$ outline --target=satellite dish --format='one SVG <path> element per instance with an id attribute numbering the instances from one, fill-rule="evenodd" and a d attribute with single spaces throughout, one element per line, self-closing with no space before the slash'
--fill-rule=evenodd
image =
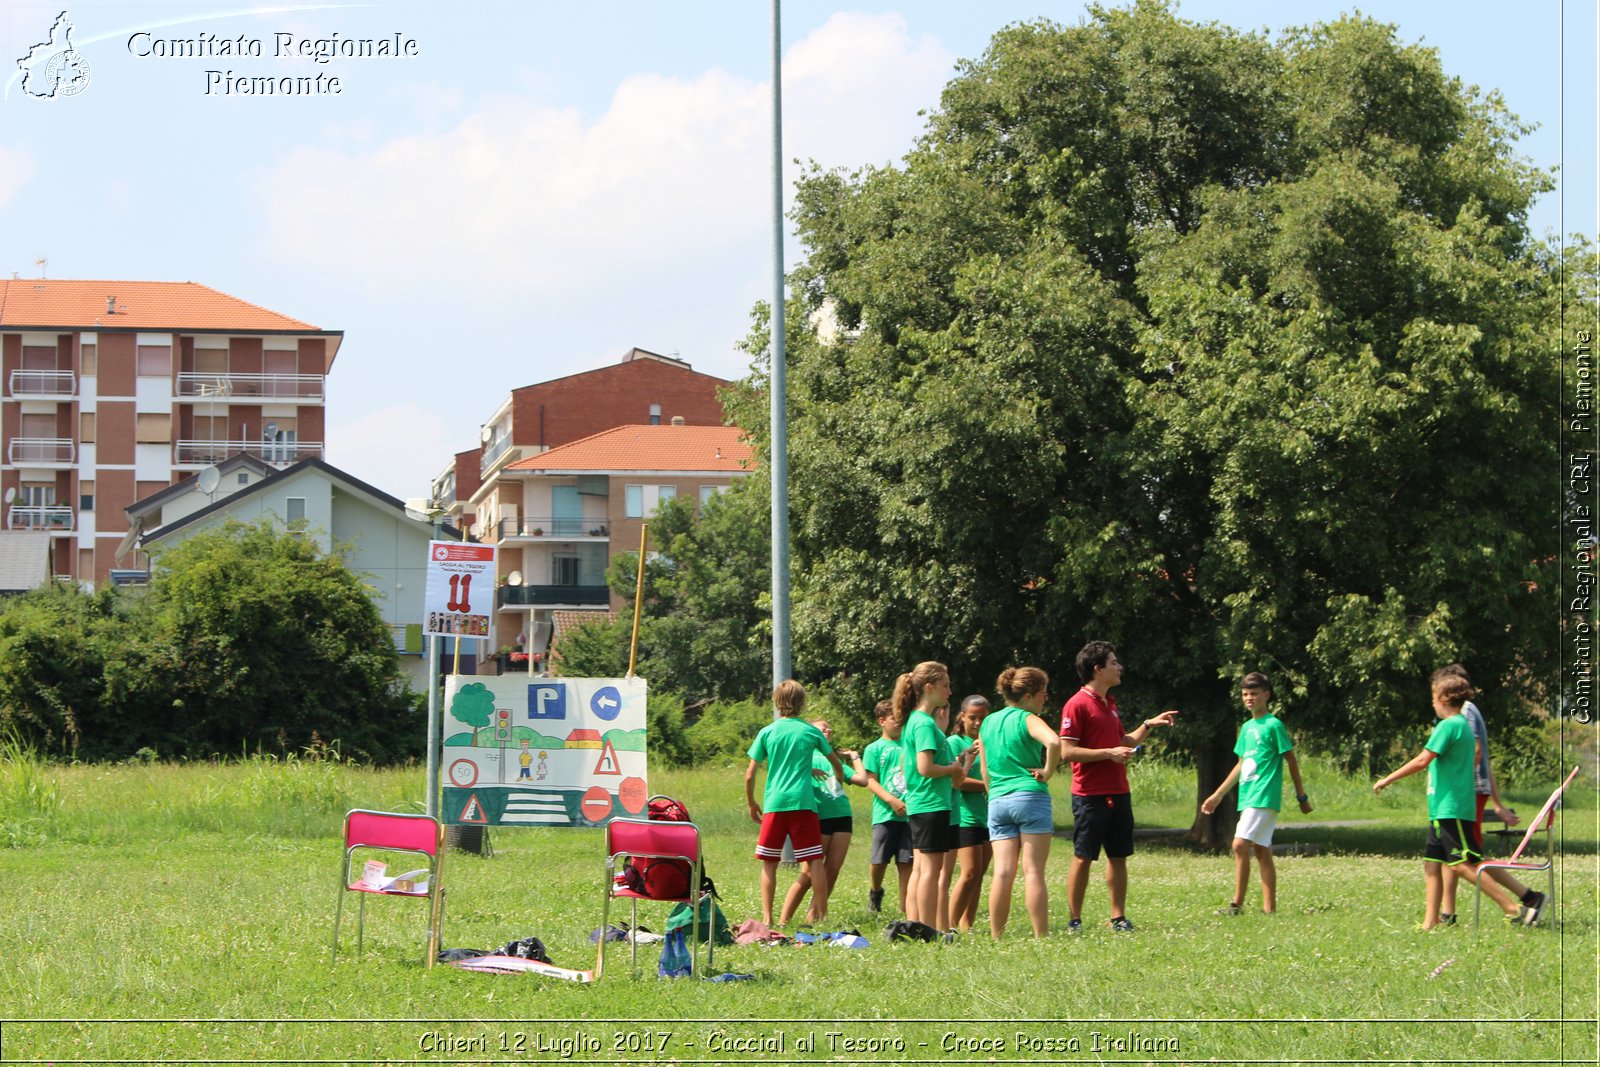
<path id="1" fill-rule="evenodd" d="M 197 483 L 200 491 L 208 495 L 214 493 L 220 484 L 220 469 L 215 465 L 211 465 L 198 472 Z"/>
<path id="2" fill-rule="evenodd" d="M 4 491 L 3 500 L 6 505 L 10 505 L 16 499 L 18 492 L 14 486 Z"/>
<path id="3" fill-rule="evenodd" d="M 507 577 L 507 583 L 514 587 L 523 585 L 523 576 L 521 570 L 513 570 Z"/>
<path id="4" fill-rule="evenodd" d="M 481 428 L 480 435 L 480 442 L 487 445 L 491 440 L 493 436 L 493 428 L 487 425 Z"/>

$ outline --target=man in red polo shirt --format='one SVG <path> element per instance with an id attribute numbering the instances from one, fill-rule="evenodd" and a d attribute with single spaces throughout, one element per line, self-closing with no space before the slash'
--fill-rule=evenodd
<path id="1" fill-rule="evenodd" d="M 1133 850 L 1133 820 L 1130 789 L 1124 765 L 1154 726 L 1170 727 L 1178 711 L 1172 709 L 1145 721 L 1133 731 L 1126 731 L 1109 691 L 1120 683 L 1123 670 L 1112 644 L 1093 640 L 1076 655 L 1076 669 L 1084 686 L 1064 704 L 1061 723 L 1061 761 L 1071 762 L 1074 827 L 1074 856 L 1068 870 L 1069 933 L 1081 930 L 1081 911 L 1092 865 L 1103 848 L 1107 857 L 1106 880 L 1110 901 L 1110 926 L 1117 931 L 1130 932 L 1135 928 L 1125 915 L 1127 881 L 1126 860 Z"/>

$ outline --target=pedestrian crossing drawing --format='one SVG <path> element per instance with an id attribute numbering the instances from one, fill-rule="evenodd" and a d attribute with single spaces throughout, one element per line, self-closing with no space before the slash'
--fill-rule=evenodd
<path id="1" fill-rule="evenodd" d="M 565 794 L 551 791 L 511 790 L 507 796 L 506 807 L 500 819 L 501 824 L 531 824 L 571 825 L 572 821 L 568 811 Z"/>

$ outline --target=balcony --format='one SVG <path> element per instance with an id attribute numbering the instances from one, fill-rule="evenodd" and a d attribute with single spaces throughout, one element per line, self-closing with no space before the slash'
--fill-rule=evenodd
<path id="1" fill-rule="evenodd" d="M 497 538 L 499 542 L 518 541 L 585 541 L 603 543 L 609 542 L 609 531 L 604 519 L 533 516 L 502 519 L 497 525 Z"/>
<path id="2" fill-rule="evenodd" d="M 513 586 L 508 585 L 497 588 L 497 608 L 510 608 L 526 606 L 541 607 L 571 606 L 578 607 L 609 607 L 610 599 L 609 588 L 605 585 L 586 586 L 580 585 L 536 585 Z"/>
<path id="3" fill-rule="evenodd" d="M 75 393 L 75 375 L 71 370 L 12 370 L 10 378 L 10 397 L 17 399 L 42 399 L 55 400 L 72 397 Z"/>
<path id="4" fill-rule="evenodd" d="M 11 440 L 7 452 L 7 463 L 18 466 L 71 466 L 75 460 L 75 442 L 70 438 L 15 437 Z"/>
<path id="5" fill-rule="evenodd" d="M 325 376 L 314 374 L 265 374 L 180 372 L 177 376 L 176 391 L 179 398 L 226 400 L 233 398 L 246 398 L 253 402 L 265 400 L 284 400 L 300 402 L 321 402 L 324 398 Z"/>
<path id="6" fill-rule="evenodd" d="M 220 462 L 229 457 L 243 452 L 274 465 L 285 466 L 310 458 L 320 458 L 323 447 L 321 442 L 247 440 L 178 440 L 174 450 L 174 466 L 202 466 Z"/>
<path id="7" fill-rule="evenodd" d="M 14 504 L 9 508 L 8 527 L 13 530 L 48 531 L 70 531 L 73 527 L 73 509 L 66 505 L 34 505 Z"/>

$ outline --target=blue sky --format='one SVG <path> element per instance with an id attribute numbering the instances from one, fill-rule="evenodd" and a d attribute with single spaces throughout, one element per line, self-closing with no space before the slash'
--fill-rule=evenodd
<path id="1" fill-rule="evenodd" d="M 6 58 L 0 128 L 0 270 L 59 278 L 192 280 L 347 335 L 329 384 L 328 461 L 400 497 L 421 495 L 452 452 L 474 445 L 480 425 L 513 387 L 609 363 L 633 345 L 679 355 L 708 373 L 737 378 L 748 364 L 735 347 L 770 285 L 770 6 L 758 0 L 436 3 L 385 2 L 343 6 L 106 3 L 67 7 L 91 82 L 73 97 L 39 101 L 24 95 L 11 64 L 45 37 L 62 7 L 0 1 L 0 51 Z M 995 29 L 1022 18 L 1082 19 L 1080 2 L 788 0 L 784 5 L 785 154 L 833 167 L 893 163 L 908 149 L 958 59 L 978 56 Z M 1560 190 L 1537 206 L 1537 233 L 1596 231 L 1596 3 L 1540 0 L 1511 15 L 1503 2 L 1377 2 L 1360 10 L 1397 25 L 1402 38 L 1438 48 L 1446 71 L 1504 96 L 1511 110 L 1539 127 L 1519 145 L 1539 166 L 1563 165 Z M 1271 31 L 1335 17 L 1351 5 L 1188 0 L 1182 16 Z M 416 57 L 316 61 L 272 56 L 277 33 L 312 39 L 401 37 L 417 41 Z M 209 69 L 247 76 L 338 76 L 342 93 L 289 98 L 206 94 Z M 263 57 L 169 58 L 133 55 L 128 38 L 143 31 L 157 39 L 244 36 L 264 42 Z"/>

